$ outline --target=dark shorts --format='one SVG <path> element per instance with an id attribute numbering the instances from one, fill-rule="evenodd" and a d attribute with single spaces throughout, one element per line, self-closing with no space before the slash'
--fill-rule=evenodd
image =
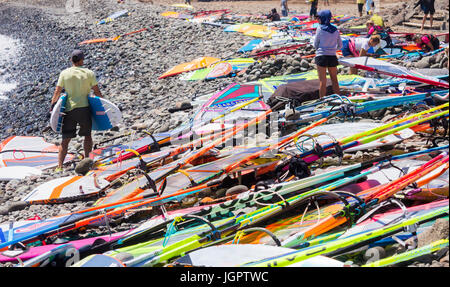
<path id="1" fill-rule="evenodd" d="M 425 3 L 421 4 L 421 9 L 424 13 L 425 14 L 429 14 L 434 15 L 435 11 L 434 4 L 434 2 L 430 2 L 432 3 Z"/>
<path id="2" fill-rule="evenodd" d="M 63 119 L 62 130 L 62 139 L 72 138 L 76 138 L 77 125 L 81 126 L 78 133 L 79 136 L 90 136 L 92 128 L 92 122 L 91 113 L 89 107 L 83 108 L 77 108 L 70 111 L 65 115 Z"/>
<path id="3" fill-rule="evenodd" d="M 358 10 L 361 14 L 363 11 L 364 3 L 357 3 L 358 7 Z"/>
<path id="4" fill-rule="evenodd" d="M 315 58 L 315 62 L 317 66 L 326 67 L 335 67 L 339 65 L 338 60 L 336 56 L 318 56 L 316 57 Z"/>

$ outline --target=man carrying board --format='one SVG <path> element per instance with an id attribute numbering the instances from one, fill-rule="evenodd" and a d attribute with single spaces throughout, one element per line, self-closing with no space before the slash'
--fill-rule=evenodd
<path id="1" fill-rule="evenodd" d="M 58 161 L 58 166 L 56 172 L 62 171 L 63 163 L 68 151 L 68 146 L 71 139 L 76 137 L 77 125 L 81 126 L 77 135 L 84 137 L 84 155 L 86 159 L 92 150 L 93 142 L 91 134 L 92 126 L 92 122 L 88 99 L 91 88 L 96 96 L 102 97 L 94 72 L 86 68 L 82 67 L 84 63 L 84 53 L 80 50 L 74 50 L 71 57 L 72 63 L 72 67 L 64 70 L 60 73 L 55 92 L 51 101 L 51 105 L 52 109 L 57 102 L 61 95 L 62 90 L 65 89 L 67 96 L 66 108 L 65 113 L 67 114 L 63 117 L 62 128 L 62 141 L 59 148 Z"/>

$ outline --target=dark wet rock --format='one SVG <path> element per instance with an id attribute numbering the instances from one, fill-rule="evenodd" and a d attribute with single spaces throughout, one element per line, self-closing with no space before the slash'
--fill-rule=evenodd
<path id="1" fill-rule="evenodd" d="M 310 65 L 308 61 L 304 59 L 303 58 L 300 64 L 301 67 L 304 68 L 309 68 Z"/>
<path id="2" fill-rule="evenodd" d="M 0 215 L 5 215 L 9 213 L 14 211 L 21 210 L 28 206 L 27 202 L 23 201 L 17 201 L 15 202 L 10 202 L 8 205 L 1 208 L 0 209 Z"/>

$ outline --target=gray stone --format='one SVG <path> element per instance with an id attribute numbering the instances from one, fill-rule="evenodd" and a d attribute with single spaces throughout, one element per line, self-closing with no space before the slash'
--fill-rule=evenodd
<path id="1" fill-rule="evenodd" d="M 84 158 L 86 159 L 81 160 L 77 165 L 75 169 L 75 172 L 79 174 L 84 175 L 88 172 L 90 171 L 93 166 L 94 162 L 93 160 L 89 158 Z"/>
<path id="2" fill-rule="evenodd" d="M 429 61 L 429 57 L 424 57 L 426 58 L 423 58 L 417 62 L 415 63 L 415 67 L 418 68 L 429 68 L 430 64 Z"/>
<path id="3" fill-rule="evenodd" d="M 25 186 L 21 186 L 16 189 L 16 194 L 20 195 L 24 195 L 26 192 L 30 190 L 30 189 L 29 185 L 23 185 Z"/>
<path id="4" fill-rule="evenodd" d="M 291 61 L 291 65 L 295 67 L 301 67 L 301 62 L 295 59 Z"/>
<path id="5" fill-rule="evenodd" d="M 439 262 L 435 260 L 433 260 L 431 264 L 431 267 L 441 267 L 441 266 L 440 262 Z"/>
<path id="6" fill-rule="evenodd" d="M 448 58 L 445 56 L 441 59 L 440 64 L 440 68 L 446 68 L 448 64 Z"/>
<path id="7" fill-rule="evenodd" d="M 304 68 L 308 69 L 310 65 L 308 61 L 304 59 L 303 58 L 300 64 L 302 68 Z"/>
<path id="8" fill-rule="evenodd" d="M 431 64 L 430 68 L 440 68 L 441 66 L 441 64 L 439 63 L 437 63 L 432 65 Z"/>
<path id="9" fill-rule="evenodd" d="M 301 72 L 305 72 L 308 71 L 308 68 L 302 67 L 300 69 Z"/>
<path id="10" fill-rule="evenodd" d="M 227 196 L 238 194 L 244 192 L 248 190 L 248 187 L 244 185 L 238 185 L 228 189 L 225 194 Z"/>
<path id="11" fill-rule="evenodd" d="M 170 127 L 169 122 L 168 123 L 167 121 L 163 123 L 160 128 L 155 131 L 157 132 L 164 132 L 168 131 Z"/>
<path id="12" fill-rule="evenodd" d="M 440 259 L 440 262 L 443 263 L 449 263 L 449 255 L 448 254 L 446 255 Z"/>
<path id="13" fill-rule="evenodd" d="M 284 74 L 287 75 L 292 74 L 295 69 L 295 68 L 291 66 L 287 68 Z"/>
<path id="14" fill-rule="evenodd" d="M 284 61 L 283 59 L 279 58 L 277 58 L 274 63 L 275 66 L 280 67 L 283 65 Z"/>

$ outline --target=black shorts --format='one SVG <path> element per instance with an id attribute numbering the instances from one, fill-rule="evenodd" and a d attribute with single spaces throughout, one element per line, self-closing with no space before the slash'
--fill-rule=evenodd
<path id="1" fill-rule="evenodd" d="M 434 15 L 435 11 L 434 2 L 426 3 L 426 2 L 422 4 L 421 3 L 421 8 L 425 15 L 429 14 Z"/>
<path id="2" fill-rule="evenodd" d="M 317 66 L 326 67 L 335 67 L 339 65 L 338 60 L 336 56 L 318 56 L 316 57 L 315 58 L 315 62 Z"/>
<path id="3" fill-rule="evenodd" d="M 361 14 L 363 11 L 364 3 L 357 3 L 358 7 L 358 10 Z"/>
<path id="4" fill-rule="evenodd" d="M 81 136 L 90 136 L 92 128 L 92 122 L 91 113 L 89 107 L 82 108 L 77 108 L 70 111 L 63 117 L 62 130 L 62 139 L 72 138 L 76 138 L 77 125 L 81 126 L 80 127 L 78 135 Z"/>

